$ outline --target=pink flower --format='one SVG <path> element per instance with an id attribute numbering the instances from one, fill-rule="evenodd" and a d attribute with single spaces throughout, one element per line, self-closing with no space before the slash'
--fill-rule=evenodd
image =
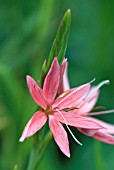
<path id="1" fill-rule="evenodd" d="M 95 115 L 106 114 L 114 112 L 114 110 L 103 111 L 99 112 L 91 112 L 95 105 L 98 99 L 99 94 L 99 90 L 102 85 L 106 84 L 110 82 L 107 80 L 102 82 L 100 84 L 94 87 L 90 88 L 87 95 L 86 96 L 83 101 L 80 102 L 78 109 L 72 109 L 71 114 L 71 116 L 73 112 L 74 113 L 77 115 L 83 116 L 88 118 L 92 120 L 93 121 L 97 121 L 95 122 L 101 124 L 104 128 L 94 130 L 92 129 L 78 128 L 79 131 L 86 135 L 91 136 L 96 139 L 109 144 L 114 144 L 114 135 L 113 137 L 114 131 L 114 125 L 107 123 L 104 122 L 95 118 L 89 117 Z M 60 119 L 60 115 L 58 120 L 64 123 L 67 122 L 67 124 L 71 125 L 73 124 L 69 122 L 69 117 L 65 112 L 63 115 L 65 118 L 65 122 L 62 116 L 61 117 Z M 63 81 L 63 87 L 66 81 L 66 86 L 68 90 L 69 89 L 69 85 L 67 75 L 67 71 L 65 67 L 65 72 L 63 76 L 63 80 L 65 80 L 65 81 Z M 63 90 L 64 92 L 64 89 Z"/>
<path id="2" fill-rule="evenodd" d="M 54 58 L 50 69 L 44 81 L 43 89 L 41 89 L 31 76 L 27 76 L 27 83 L 30 93 L 34 100 L 42 109 L 36 112 L 29 121 L 25 127 L 19 142 L 25 141 L 23 140 L 33 135 L 45 124 L 48 119 L 49 121 L 49 126 L 52 133 L 55 141 L 59 147 L 62 152 L 68 157 L 70 157 L 69 144 L 67 134 L 64 128 L 60 122 L 64 123 L 75 140 L 79 143 L 79 142 L 72 133 L 68 126 L 69 125 L 76 127 L 79 129 L 82 129 L 86 131 L 89 130 L 97 131 L 101 129 L 104 129 L 104 125 L 91 118 L 83 116 L 84 115 L 74 113 L 74 111 L 78 111 L 81 105 L 90 91 L 90 83 L 85 84 L 81 86 L 71 89 L 68 90 L 64 92 L 55 99 L 58 89 L 58 88 L 62 89 L 62 83 L 60 86 L 61 78 L 62 80 L 62 75 L 66 66 L 66 60 L 64 60 L 61 69 L 59 65 L 57 58 Z M 66 88 L 65 86 L 64 89 Z"/>
<path id="3" fill-rule="evenodd" d="M 91 111 L 96 103 L 97 100 L 99 95 L 99 88 L 104 84 L 108 82 L 109 81 L 105 81 L 99 84 L 99 85 L 92 88 L 91 89 L 87 96 L 86 95 L 85 101 L 77 112 L 77 114 L 75 111 L 75 114 L 84 115 L 82 116 L 89 117 L 95 115 L 105 114 L 114 112 L 114 110 L 103 111 L 99 112 L 91 112 Z M 106 123 L 102 121 L 95 118 L 91 118 L 91 120 L 95 121 L 100 124 L 104 127 L 104 129 L 100 129 L 96 131 L 88 129 L 84 130 L 86 129 L 81 128 L 77 129 L 79 130 L 86 135 L 91 136 L 96 139 L 109 144 L 114 144 L 114 135 L 113 137 L 114 131 L 114 125 Z"/>

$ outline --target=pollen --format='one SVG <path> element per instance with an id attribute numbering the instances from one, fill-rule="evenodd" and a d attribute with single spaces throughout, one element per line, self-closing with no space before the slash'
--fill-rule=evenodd
<path id="1" fill-rule="evenodd" d="M 79 109 L 79 107 L 71 107 L 69 108 L 64 108 L 63 111 L 67 112 L 73 110 Z"/>
<path id="2" fill-rule="evenodd" d="M 62 98 L 66 96 L 70 91 L 71 90 L 68 90 L 64 92 L 58 97 Z"/>

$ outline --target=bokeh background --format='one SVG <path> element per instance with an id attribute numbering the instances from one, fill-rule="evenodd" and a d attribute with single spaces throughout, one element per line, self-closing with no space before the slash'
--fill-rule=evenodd
<path id="1" fill-rule="evenodd" d="M 96 84 L 102 80 L 107 79 L 111 81 L 110 85 L 102 88 L 99 100 L 96 106 L 105 106 L 107 110 L 114 108 L 114 30 L 114 0 L 67 0 L 63 1 L 59 0 L 58 1 L 54 0 L 15 0 L 1 0 L 0 3 L 0 170 L 13 170 L 15 165 L 17 165 L 17 170 L 25 170 L 29 159 L 29 155 L 31 151 L 32 143 L 32 138 L 26 139 L 23 143 L 19 143 L 18 140 L 21 135 L 24 126 L 34 112 L 36 107 L 35 103 L 32 99 L 27 88 L 25 77 L 28 73 L 37 80 L 39 78 L 41 66 L 45 58 L 47 58 L 49 54 L 53 40 L 56 34 L 57 29 L 66 10 L 70 8 L 72 12 L 72 20 L 71 29 L 66 56 L 68 58 L 69 66 L 69 71 L 68 73 L 71 87 L 77 86 L 83 83 L 86 83 L 96 77 L 96 81 L 92 84 Z M 114 146 L 102 143 L 84 135 L 73 129 L 72 130 L 73 132 L 84 145 L 80 146 L 74 142 L 69 133 L 69 136 L 71 152 L 71 159 L 66 158 L 62 153 L 61 154 L 53 139 L 49 144 L 46 150 L 43 158 L 38 170 L 49 170 L 53 169 L 58 170 L 66 169 L 64 170 L 86 170 L 90 169 L 95 170 L 114 170 Z M 99 116 L 101 119 L 114 124 L 114 113 L 111 114 Z"/>

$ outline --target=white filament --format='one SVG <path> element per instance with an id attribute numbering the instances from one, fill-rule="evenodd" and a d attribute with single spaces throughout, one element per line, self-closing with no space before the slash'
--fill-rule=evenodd
<path id="1" fill-rule="evenodd" d="M 70 129 L 62 113 L 57 109 L 56 110 L 63 118 L 66 126 L 71 135 L 75 141 L 76 142 L 80 145 L 82 146 L 82 143 L 79 142 L 74 135 Z"/>

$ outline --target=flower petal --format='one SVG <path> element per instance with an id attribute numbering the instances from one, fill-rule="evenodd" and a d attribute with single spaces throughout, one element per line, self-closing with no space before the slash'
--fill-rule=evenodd
<path id="1" fill-rule="evenodd" d="M 102 125 L 96 121 L 93 120 L 93 119 L 86 117 L 78 115 L 74 114 L 76 113 L 69 112 L 65 112 L 61 111 L 61 112 L 63 116 L 63 117 L 57 112 L 54 113 L 55 118 L 59 121 L 66 124 L 67 122 L 67 124 L 78 128 L 93 129 L 91 130 L 95 129 L 99 129 L 104 128 L 103 125 Z M 64 120 L 63 118 L 64 116 Z"/>
<path id="2" fill-rule="evenodd" d="M 46 114 L 42 111 L 37 111 L 32 117 L 29 121 L 25 127 L 21 137 L 19 140 L 21 142 L 23 142 L 25 138 L 29 137 L 33 135 L 44 125 L 47 120 L 47 118 Z"/>
<path id="3" fill-rule="evenodd" d="M 59 95 L 63 93 L 65 91 L 69 90 L 70 88 L 68 79 L 67 74 L 67 70 L 68 66 L 67 59 L 64 59 L 62 63 L 62 66 L 60 70 L 60 82 L 58 92 Z"/>
<path id="4" fill-rule="evenodd" d="M 88 129 L 78 128 L 79 131 L 84 134 L 88 136 L 92 136 L 100 129 L 94 129 L 96 130 L 90 129 Z"/>
<path id="5" fill-rule="evenodd" d="M 55 101 L 52 107 L 54 108 L 58 107 L 60 109 L 68 108 L 73 107 L 79 107 L 82 103 L 83 100 L 89 92 L 90 88 L 90 83 L 86 83 L 88 84 L 85 84 L 76 88 L 74 88 L 70 90 L 66 91 L 59 96 Z"/>
<path id="6" fill-rule="evenodd" d="M 63 127 L 54 117 L 55 116 L 49 116 L 49 125 L 51 130 L 56 143 L 57 143 L 57 144 L 62 152 L 68 157 L 70 157 L 69 144 L 69 143 L 68 139 L 67 134 Z"/>
<path id="7" fill-rule="evenodd" d="M 99 129 L 96 131 L 89 129 L 85 129 L 81 128 L 83 129 L 78 128 L 79 131 L 88 136 L 91 136 L 102 141 L 103 141 L 107 143 L 114 142 L 114 136 L 109 135 L 112 134 L 114 134 L 114 125 L 107 123 L 103 121 L 99 120 L 95 118 L 89 118 L 94 121 L 95 121 L 100 124 L 100 125 L 104 127 L 104 129 Z"/>
<path id="8" fill-rule="evenodd" d="M 94 121 L 95 121 L 100 124 L 100 125 L 104 127 L 104 129 L 102 129 L 102 131 L 104 131 L 111 134 L 114 134 L 114 125 L 112 124 L 107 123 L 103 121 L 99 120 L 95 118 L 89 118 Z M 100 130 L 101 132 L 101 128 Z"/>
<path id="9" fill-rule="evenodd" d="M 27 84 L 31 95 L 36 103 L 44 109 L 46 109 L 46 108 L 48 104 L 43 93 L 43 91 L 34 80 L 32 77 L 28 76 L 27 77 Z"/>
<path id="10" fill-rule="evenodd" d="M 99 95 L 99 91 L 95 88 L 91 88 L 90 92 L 89 92 L 84 101 L 78 110 L 74 111 L 74 113 L 81 115 L 87 115 L 87 113 L 91 111 L 96 103 Z"/>
<path id="11" fill-rule="evenodd" d="M 59 84 L 60 78 L 60 69 L 57 58 L 55 57 L 53 61 L 50 69 L 47 75 L 46 76 L 45 80 L 44 81 L 43 91 L 50 104 L 52 103 L 56 95 Z"/>
<path id="12" fill-rule="evenodd" d="M 93 108 L 97 101 L 99 94 L 99 89 L 104 85 L 109 83 L 109 80 L 104 80 L 106 81 L 103 81 L 96 86 L 92 87 L 88 94 L 83 101 L 79 109 L 78 110 L 74 110 L 73 112 L 80 115 L 89 115 L 88 112 L 90 112 Z"/>
<path id="13" fill-rule="evenodd" d="M 93 139 L 94 138 L 103 142 L 110 144 L 114 144 L 114 136 L 111 135 L 107 133 L 101 131 L 97 131 L 99 132 L 95 133 L 95 135 L 93 135 Z"/>
<path id="14" fill-rule="evenodd" d="M 105 131 L 106 130 L 97 130 L 83 129 L 78 129 L 79 131 L 88 136 L 91 136 L 96 139 L 109 144 L 114 144 L 114 136 L 113 136 Z"/>
<path id="15" fill-rule="evenodd" d="M 64 71 L 63 78 L 63 87 L 64 91 L 63 92 L 70 89 L 69 81 L 68 80 L 68 76 L 67 71 L 68 73 L 67 69 L 68 71 L 68 63 L 67 63 Z"/>

